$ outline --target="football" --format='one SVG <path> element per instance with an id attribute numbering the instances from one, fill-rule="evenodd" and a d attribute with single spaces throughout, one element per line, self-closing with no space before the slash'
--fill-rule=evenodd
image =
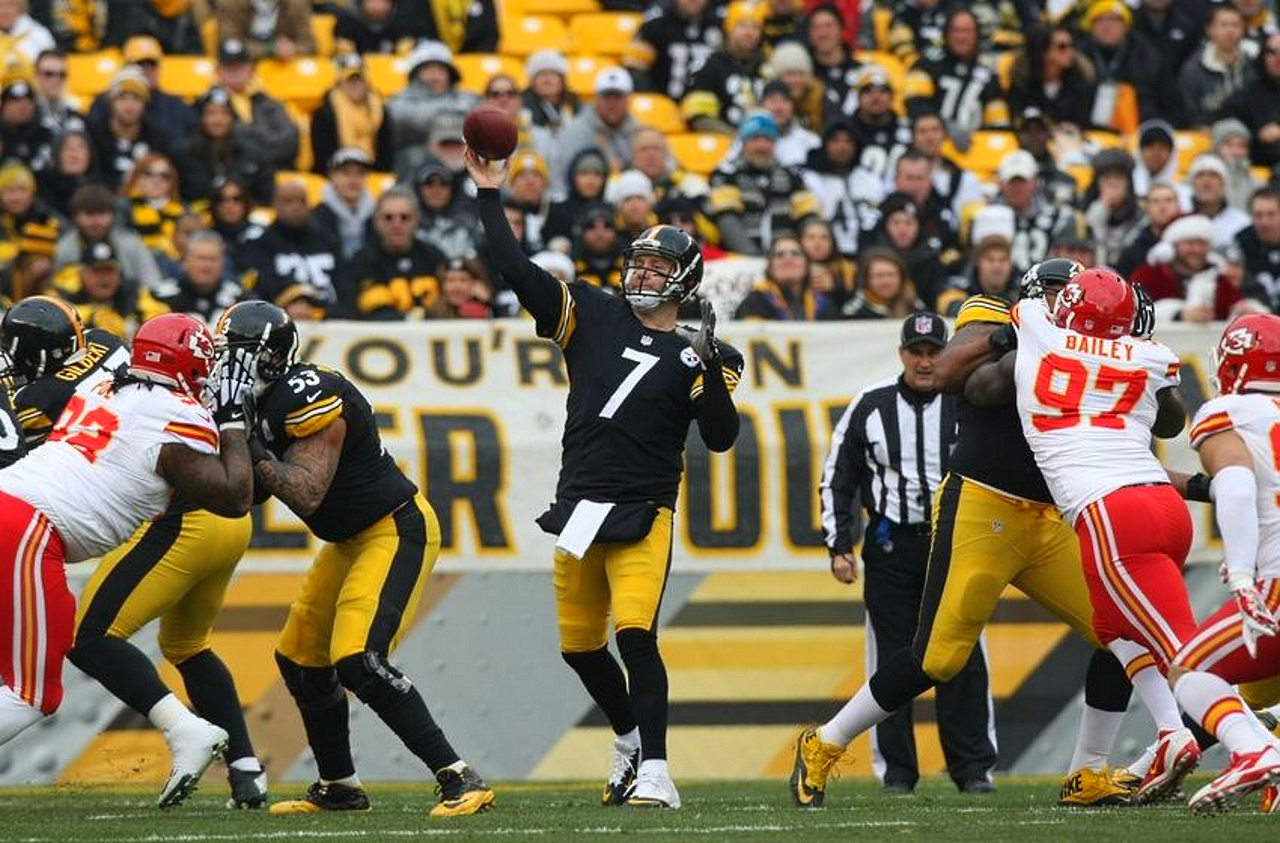
<path id="1" fill-rule="evenodd" d="M 518 129 L 516 124 L 507 113 L 496 107 L 482 105 L 471 111 L 464 120 L 463 133 L 465 141 L 480 157 L 490 160 L 501 160 L 510 157 L 516 148 L 518 141 Z"/>

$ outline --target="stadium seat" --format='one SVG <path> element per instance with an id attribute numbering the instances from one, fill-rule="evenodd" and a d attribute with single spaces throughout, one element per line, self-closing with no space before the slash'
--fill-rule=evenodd
<path id="1" fill-rule="evenodd" d="M 301 110 L 309 114 L 317 106 L 327 90 L 335 84 L 335 74 L 332 64 L 327 60 L 311 58 L 301 58 L 288 61 L 270 59 L 259 62 L 257 66 L 257 74 L 265 91 L 277 99 L 295 104 Z"/>
<path id="2" fill-rule="evenodd" d="M 995 173 L 1004 157 L 1009 153 L 1019 148 L 1016 137 L 1012 132 L 995 130 L 980 130 L 973 133 L 969 149 L 964 152 L 955 149 L 950 140 L 945 142 L 944 153 L 963 168 L 971 170 L 983 178 Z"/>
<path id="3" fill-rule="evenodd" d="M 454 60 L 462 78 L 460 84 L 461 89 L 481 94 L 491 77 L 499 73 L 504 73 L 513 77 L 522 89 L 525 84 L 524 62 L 510 56 L 492 54 L 472 53 L 455 55 Z"/>
<path id="4" fill-rule="evenodd" d="M 624 12 L 600 12 L 573 15 L 569 23 L 569 31 L 573 49 L 580 54 L 588 54 L 614 56 L 621 56 L 633 38 L 643 18 L 640 14 Z"/>
<path id="5" fill-rule="evenodd" d="M 1084 133 L 1085 139 L 1091 142 L 1101 149 L 1121 148 L 1124 142 L 1122 137 L 1117 133 L 1105 130 L 1086 130 Z"/>
<path id="6" fill-rule="evenodd" d="M 570 41 L 568 30 L 564 23 L 558 18 L 546 15 L 524 15 L 506 18 L 503 22 L 501 43 L 499 52 L 505 55 L 523 58 L 537 51 L 545 49 L 554 49 L 568 53 Z"/>
<path id="7" fill-rule="evenodd" d="M 370 53 L 363 56 L 365 71 L 374 89 L 385 97 L 391 96 L 403 89 L 407 83 L 407 69 L 404 57 L 387 54 L 378 54 Z M 464 56 L 456 56 L 455 62 L 459 61 Z"/>
<path id="8" fill-rule="evenodd" d="M 1176 130 L 1175 135 L 1175 149 L 1178 161 L 1177 174 L 1179 179 L 1184 177 L 1192 162 L 1197 156 L 1211 150 L 1212 144 L 1211 138 L 1207 132 L 1192 130 Z"/>
<path id="9" fill-rule="evenodd" d="M 371 171 L 366 176 L 365 182 L 366 188 L 375 200 L 387 189 L 395 183 L 395 174 L 386 172 Z"/>
<path id="10" fill-rule="evenodd" d="M 316 13 L 311 16 L 311 27 L 316 46 L 316 55 L 325 58 L 331 57 L 334 52 L 334 31 L 336 23 L 336 16 L 332 14 L 326 14 Z"/>
<path id="11" fill-rule="evenodd" d="M 1078 190 L 1081 195 L 1087 190 L 1093 178 L 1093 170 L 1091 166 L 1082 164 L 1067 166 L 1066 171 L 1074 180 Z"/>
<path id="12" fill-rule="evenodd" d="M 319 203 L 323 189 L 328 181 L 322 176 L 314 173 L 298 171 L 278 171 L 275 176 L 275 182 L 276 186 L 289 181 L 301 181 L 306 188 L 308 204 L 314 207 Z"/>
<path id="13" fill-rule="evenodd" d="M 72 53 L 67 56 L 68 68 L 68 91 L 73 94 L 82 96 L 89 100 L 106 90 L 110 83 L 112 77 L 119 68 L 121 63 L 119 52 L 114 49 L 97 53 L 79 54 Z"/>
<path id="14" fill-rule="evenodd" d="M 677 134 L 687 131 L 678 104 L 662 94 L 646 93 L 637 93 L 630 96 L 629 107 L 630 114 L 638 123 L 650 125 L 667 134 Z"/>
<path id="15" fill-rule="evenodd" d="M 615 57 L 572 56 L 568 61 L 569 65 L 568 85 L 569 89 L 583 98 L 589 99 L 594 97 L 594 85 L 596 77 L 602 70 L 619 66 Z"/>
<path id="16" fill-rule="evenodd" d="M 510 16 L 534 13 L 564 17 L 580 14 L 600 11 L 600 3 L 596 0 L 505 0 L 502 7 L 503 13 Z"/>
<path id="17" fill-rule="evenodd" d="M 159 73 L 159 86 L 162 91 L 175 96 L 186 98 L 193 98 L 203 95 L 216 81 L 214 60 L 204 56 L 173 55 L 165 57 L 160 64 Z"/>
<path id="18" fill-rule="evenodd" d="M 702 175 L 708 175 L 718 166 L 730 147 L 732 139 L 729 135 L 713 133 L 686 133 L 668 136 L 668 140 L 673 155 L 681 168 Z"/>
<path id="19" fill-rule="evenodd" d="M 215 15 L 211 15 L 200 24 L 200 35 L 202 46 L 206 55 L 211 56 L 216 56 L 219 42 L 217 22 Z"/>

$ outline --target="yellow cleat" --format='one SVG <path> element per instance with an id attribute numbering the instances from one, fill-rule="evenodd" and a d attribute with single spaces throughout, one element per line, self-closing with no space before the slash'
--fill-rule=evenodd
<path id="1" fill-rule="evenodd" d="M 1110 771 L 1111 780 L 1116 784 L 1130 791 L 1131 794 L 1137 790 L 1140 786 L 1142 781 L 1141 777 L 1134 774 L 1125 768 L 1121 767 Z"/>
<path id="2" fill-rule="evenodd" d="M 437 774 L 439 802 L 430 812 L 431 817 L 446 817 L 471 815 L 488 810 L 495 803 L 495 794 L 475 771 L 469 767 L 464 767 L 460 773 L 449 769 L 442 769 Z"/>
<path id="3" fill-rule="evenodd" d="M 272 804 L 267 811 L 272 814 L 304 814 L 343 811 L 370 811 L 370 804 L 363 789 L 334 783 L 326 784 L 315 782 L 310 787 L 305 797 L 301 799 L 283 801 Z"/>
<path id="4" fill-rule="evenodd" d="M 1134 788 L 1128 785 L 1128 778 L 1136 779 L 1124 771 L 1097 770 L 1082 768 L 1081 770 L 1068 774 L 1064 779 L 1061 787 L 1059 805 L 1071 807 L 1096 807 L 1129 805 Z"/>
<path id="5" fill-rule="evenodd" d="M 793 801 L 799 808 L 818 808 L 823 805 L 827 780 L 840 758 L 844 755 L 846 748 L 822 742 L 815 726 L 803 730 L 796 740 L 795 760 L 790 781 L 790 790 Z"/>

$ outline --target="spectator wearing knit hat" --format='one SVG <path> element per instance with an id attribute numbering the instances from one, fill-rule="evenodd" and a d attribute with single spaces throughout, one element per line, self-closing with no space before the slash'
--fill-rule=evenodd
<path id="1" fill-rule="evenodd" d="M 1092 0 L 1081 20 L 1083 35 L 1077 43 L 1077 52 L 1094 67 L 1098 85 L 1091 121 L 1093 125 L 1122 132 L 1130 131 L 1142 121 L 1153 119 L 1174 120 L 1183 108 L 1177 87 L 1169 81 L 1177 69 L 1168 66 L 1157 48 L 1132 32 L 1132 10 L 1121 0 Z"/>
<path id="2" fill-rule="evenodd" d="M 180 186 L 183 197 L 191 203 L 209 199 L 218 180 L 233 178 L 246 184 L 255 203 L 267 203 L 272 197 L 275 168 L 269 162 L 266 151 L 255 142 L 256 131 L 250 132 L 240 123 L 230 93 L 220 86 L 215 86 L 197 101 L 195 108 L 198 118 L 197 128 L 175 156 L 180 168 Z"/>
<path id="3" fill-rule="evenodd" d="M 1222 110 L 1230 97 L 1245 87 L 1252 79 L 1254 71 L 1249 55 L 1242 48 L 1244 34 L 1244 23 L 1242 14 L 1231 5 L 1223 3 L 1212 6 L 1205 30 L 1207 38 L 1202 50 L 1190 58 L 1179 73 L 1177 86 L 1185 99 L 1185 122 L 1191 126 L 1207 128 Z"/>
<path id="4" fill-rule="evenodd" d="M 419 202 L 419 231 L 421 237 L 434 245 L 448 258 L 464 257 L 479 252 L 479 234 L 474 216 L 456 212 L 457 186 L 450 172 L 438 159 L 430 158 L 421 165 L 415 175 L 414 186 Z"/>
<path id="5" fill-rule="evenodd" d="M 100 174 L 105 184 L 115 189 L 131 171 L 136 162 L 150 152 L 168 153 L 164 135 L 145 117 L 145 108 L 150 95 L 150 89 L 141 70 L 134 66 L 127 66 L 120 69 L 113 78 L 109 90 L 110 104 L 107 114 L 101 120 L 89 119 L 87 128 L 95 148 L 95 155 L 101 166 Z"/>
<path id="6" fill-rule="evenodd" d="M 1235 242 L 1243 258 L 1245 273 L 1244 296 L 1264 303 L 1272 313 L 1280 312 L 1280 189 L 1271 184 L 1256 191 L 1250 201 L 1251 225 L 1237 234 Z"/>
<path id="7" fill-rule="evenodd" d="M 1093 178 L 1084 196 L 1086 222 L 1097 251 L 1097 258 L 1100 263 L 1111 266 L 1118 260 L 1125 244 L 1134 236 L 1144 223 L 1143 215 L 1133 188 L 1132 173 L 1135 161 L 1128 153 L 1118 149 L 1107 149 L 1096 154 L 1092 160 Z"/>
<path id="8" fill-rule="evenodd" d="M 38 196 L 36 178 L 26 166 L 17 162 L 9 162 L 0 167 L 0 229 L 4 241 L 19 253 L 24 252 L 47 255 L 51 259 L 60 233 L 60 221 L 44 204 Z"/>
<path id="9" fill-rule="evenodd" d="M 802 171 L 805 186 L 818 202 L 821 218 L 828 221 L 838 254 L 851 259 L 857 254 L 861 238 L 874 227 L 878 219 L 877 207 L 884 195 L 883 179 L 858 165 L 859 150 L 853 129 L 847 120 L 836 120 L 828 123 L 824 129 L 820 147 L 810 151 Z"/>
<path id="10" fill-rule="evenodd" d="M 555 50 L 540 50 L 530 55 L 526 61 L 525 70 L 528 85 L 522 97 L 523 108 L 528 114 L 533 126 L 546 128 L 553 136 L 577 114 L 581 107 L 580 99 L 567 87 L 568 63 L 563 54 Z"/>
<path id="11" fill-rule="evenodd" d="M 545 161 L 533 149 L 518 150 L 510 161 L 507 193 L 512 203 L 522 211 L 524 219 L 524 238 L 530 248 L 540 251 L 548 241 L 546 226 L 551 208 L 549 171 Z"/>
<path id="12" fill-rule="evenodd" d="M 790 98 L 795 121 L 803 128 L 812 132 L 821 128 L 827 100 L 824 82 L 815 76 L 811 57 L 802 45 L 793 41 L 777 45 L 762 68 L 765 78 L 772 80 L 769 85 L 780 82 Z M 762 93 L 762 99 L 767 95 Z"/>
<path id="13" fill-rule="evenodd" d="M 1255 166 L 1274 166 L 1280 162 L 1280 32 L 1271 32 L 1263 41 L 1255 66 L 1254 76 L 1225 106 L 1226 113 L 1243 121 L 1251 133 L 1250 159 Z"/>
<path id="14" fill-rule="evenodd" d="M 262 91 L 254 75 L 255 65 L 245 42 L 239 39 L 226 39 L 220 43 L 215 71 L 218 84 L 227 94 L 237 121 L 236 134 L 243 137 L 261 156 L 266 164 L 274 169 L 292 170 L 299 150 L 300 133 L 281 102 Z"/>
<path id="15" fill-rule="evenodd" d="M 722 46 L 724 35 L 721 25 L 722 9 L 708 0 L 674 0 L 669 4 L 657 5 L 645 18 L 623 55 L 624 66 L 630 71 L 637 91 L 661 93 L 678 102 L 687 90 L 695 74 L 702 66 L 710 54 Z"/>
<path id="16" fill-rule="evenodd" d="M 164 57 L 164 51 L 159 41 L 149 35 L 140 35 L 129 38 L 124 44 L 121 57 L 124 64 L 137 66 L 145 77 L 149 90 L 144 116 L 150 126 L 165 137 L 165 147 L 171 150 L 179 147 L 195 128 L 196 116 L 192 108 L 179 97 L 163 92 L 159 86 L 159 66 Z M 100 119 L 106 116 L 110 108 L 111 96 L 108 90 L 94 99 L 88 115 L 89 119 Z"/>
<path id="17" fill-rule="evenodd" d="M 1213 248 L 1224 249 L 1231 243 L 1237 232 L 1249 225 L 1249 217 L 1244 211 L 1229 206 L 1226 192 L 1230 174 L 1225 162 L 1216 154 L 1206 153 L 1195 157 L 1188 171 L 1187 180 L 1192 193 L 1191 203 L 1193 212 L 1207 217 L 1214 227 Z"/>
<path id="18" fill-rule="evenodd" d="M 28 79 L 22 75 L 5 80 L 0 92 L 0 139 L 2 143 L 4 157 L 21 160 L 35 172 L 49 167 L 54 137 L 51 132 L 41 121 L 33 87 Z"/>
<path id="19" fill-rule="evenodd" d="M 398 7 L 406 4 L 395 0 L 358 0 L 350 5 L 334 4 L 336 19 L 334 29 L 335 50 L 339 54 L 350 52 L 361 54 L 408 52 L 414 39 L 411 24 L 397 13 Z"/>
<path id="20" fill-rule="evenodd" d="M 889 76 L 879 65 L 865 65 L 857 86 L 858 108 L 849 119 L 859 150 L 859 165 L 878 176 L 887 179 L 893 171 L 893 163 L 911 144 L 911 130 L 909 124 L 894 111 L 892 83 Z M 840 115 L 829 113 L 828 120 L 835 119 Z"/>
<path id="21" fill-rule="evenodd" d="M 366 76 L 363 61 L 358 53 L 347 53 L 334 60 L 338 83 L 326 93 L 320 105 L 311 116 L 311 140 L 314 172 L 326 174 L 330 161 L 339 148 L 359 148 L 373 161 L 374 169 L 385 171 L 393 167 L 394 147 L 390 122 L 386 117 L 383 99 L 373 88 Z"/>
<path id="22" fill-rule="evenodd" d="M 1228 204 L 1235 209 L 1247 210 L 1250 197 L 1262 183 L 1253 175 L 1249 158 L 1250 134 L 1248 127 L 1236 118 L 1226 118 L 1215 122 L 1211 130 L 1212 150 L 1226 165 L 1227 172 L 1226 193 Z"/>
<path id="23" fill-rule="evenodd" d="M 475 96 L 458 88 L 462 76 L 454 63 L 452 51 L 440 41 L 421 41 L 405 60 L 408 67 L 408 83 L 405 89 L 389 99 L 386 105 L 386 115 L 391 124 L 397 155 L 408 149 L 422 147 L 427 141 L 433 119 L 442 112 L 467 113 L 479 102 Z"/>
<path id="24" fill-rule="evenodd" d="M 761 81 L 763 22 L 767 10 L 763 4 L 740 0 L 735 0 L 728 5 L 724 20 L 725 42 L 723 48 L 712 53 L 694 76 L 681 102 L 682 113 L 692 130 L 731 133 L 758 104 Z"/>
<path id="25" fill-rule="evenodd" d="M 311 26 L 311 3 L 307 0 L 219 0 L 215 5 L 218 37 L 221 43 L 233 38 L 243 41 L 250 56 L 255 59 L 270 57 L 285 59 L 316 54 L 316 45 Z"/>
<path id="26" fill-rule="evenodd" d="M 1132 283 L 1142 286 L 1154 301 L 1158 320 L 1174 320 L 1198 323 L 1225 319 L 1242 309 L 1263 310 L 1256 302 L 1238 305 L 1242 300 L 1241 292 L 1224 273 L 1225 261 L 1211 250 L 1211 241 L 1215 234 L 1214 225 L 1205 215 L 1193 214 L 1175 220 L 1167 226 L 1159 243 L 1149 252 L 1147 264 L 1134 269 Z"/>
<path id="27" fill-rule="evenodd" d="M 606 202 L 618 209 L 615 222 L 624 249 L 646 229 L 657 224 L 658 220 L 654 210 L 654 193 L 652 183 L 640 170 L 631 169 L 622 172 L 610 182 L 605 191 Z"/>
<path id="28" fill-rule="evenodd" d="M 583 110 L 565 126 L 556 138 L 555 147 L 550 163 L 553 184 L 563 184 L 570 163 L 579 151 L 592 147 L 600 149 L 608 159 L 611 170 L 622 170 L 631 160 L 632 139 L 640 124 L 627 112 L 633 88 L 630 75 L 622 68 L 610 68 L 600 72 L 594 81 L 595 102 Z"/>
<path id="29" fill-rule="evenodd" d="M 588 204 L 603 201 L 609 173 L 608 163 L 601 151 L 593 147 L 582 150 L 571 160 L 563 188 L 565 198 L 553 203 L 547 214 L 545 227 L 542 233 L 544 242 L 549 243 L 558 238 L 570 238 L 574 223 L 581 209 Z"/>
<path id="30" fill-rule="evenodd" d="M 1175 130 L 1168 122 L 1161 120 L 1151 120 L 1139 125 L 1137 133 L 1138 154 L 1133 172 L 1135 193 L 1140 197 L 1145 197 L 1150 187 L 1156 183 L 1175 184 L 1177 180 L 1178 162 L 1175 152 Z M 1190 201 L 1189 191 L 1181 190 L 1180 195 L 1185 194 L 1186 203 Z"/>

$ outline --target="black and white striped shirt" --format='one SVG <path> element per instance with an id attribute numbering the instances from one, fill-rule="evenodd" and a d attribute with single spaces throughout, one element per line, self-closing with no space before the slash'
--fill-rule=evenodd
<path id="1" fill-rule="evenodd" d="M 957 433 L 955 396 L 919 392 L 909 388 L 900 376 L 872 384 L 847 407 L 834 431 L 820 486 L 823 525 L 826 543 L 832 553 L 851 553 L 857 530 L 856 499 L 870 515 L 901 525 L 919 525 L 931 522 L 933 495 L 947 470 Z"/>

